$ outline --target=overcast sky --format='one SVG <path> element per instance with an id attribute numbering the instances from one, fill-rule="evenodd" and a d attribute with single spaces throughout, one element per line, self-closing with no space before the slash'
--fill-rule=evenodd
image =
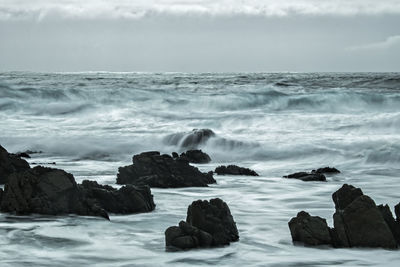
<path id="1" fill-rule="evenodd" d="M 400 71 L 400 0 L 209 0 L 120 0 L 116 1 L 88 0 L 0 0 L 0 70 L 65 71 L 180 71 L 188 72 L 222 71 Z"/>

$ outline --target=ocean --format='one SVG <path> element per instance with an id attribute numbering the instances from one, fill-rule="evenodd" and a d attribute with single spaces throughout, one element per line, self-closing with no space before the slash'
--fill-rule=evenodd
<path id="1" fill-rule="evenodd" d="M 331 194 L 346 183 L 359 187 L 379 204 L 388 204 L 391 208 L 399 202 L 400 156 L 400 73 L 125 73 L 103 72 L 59 73 L 3 72 L 0 76 L 0 144 L 11 152 L 30 150 L 43 152 L 32 155 L 30 162 L 63 169 L 73 174 L 77 182 L 88 179 L 115 186 L 118 167 L 130 164 L 134 154 L 152 150 L 168 153 L 185 151 L 182 141 L 193 129 L 210 129 L 216 134 L 198 147 L 211 156 L 211 163 L 195 165 L 203 171 L 209 171 L 222 164 L 235 164 L 253 169 L 259 173 L 258 177 L 215 175 L 217 183 L 204 188 L 152 189 L 156 208 L 154 212 L 128 215 L 111 215 L 109 221 L 100 218 L 72 216 L 16 216 L 0 213 L 0 266 L 239 266 L 335 266 L 340 264 L 350 266 L 400 266 L 399 252 L 381 249 L 335 249 L 328 247 L 305 247 L 293 244 L 287 222 L 301 210 L 326 218 L 331 227 L 334 210 Z M 220 197 L 228 204 L 239 231 L 240 240 L 226 247 L 178 252 L 165 251 L 164 230 L 186 218 L 187 206 L 194 200 Z M 337 167 L 342 173 L 328 177 L 328 182 L 305 182 L 281 177 L 293 172 L 310 170 L 326 166 Z M 57 165 L 46 165 L 54 161 Z"/>

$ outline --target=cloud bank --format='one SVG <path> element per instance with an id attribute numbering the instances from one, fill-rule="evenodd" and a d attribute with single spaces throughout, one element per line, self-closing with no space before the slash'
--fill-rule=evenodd
<path id="1" fill-rule="evenodd" d="M 372 43 L 357 46 L 353 46 L 349 48 L 348 49 L 348 50 L 355 51 L 384 50 L 397 46 L 399 46 L 400 48 L 400 35 L 396 35 L 386 38 L 384 41 Z"/>
<path id="2" fill-rule="evenodd" d="M 251 16 L 275 16 L 306 15 L 337 15 L 341 16 L 364 15 L 400 14 L 400 0 L 394 0 L 295 0 L 180 0 L 117 0 L 113 1 L 101 0 L 60 0 L 56 1 L 50 0 L 0 0 L 0 20 L 16 19 L 17 20 L 30 19 L 61 18 L 81 18 L 85 19 L 102 18 L 117 19 L 115 18 L 135 19 L 151 15 L 163 14 L 172 15 L 186 15 L 188 14 L 218 16 L 246 15 Z"/>

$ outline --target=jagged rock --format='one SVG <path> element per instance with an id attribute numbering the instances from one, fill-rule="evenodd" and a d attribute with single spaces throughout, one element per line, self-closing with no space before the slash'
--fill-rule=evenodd
<path id="1" fill-rule="evenodd" d="M 156 151 L 146 152 L 133 156 L 133 164 L 131 165 L 119 168 L 119 172 L 117 176 L 117 184 L 147 185 L 151 187 L 169 188 L 186 187 L 203 187 L 216 182 L 212 176 L 212 172 L 206 173 L 200 172 L 196 167 L 189 165 L 188 161 L 180 158 L 173 158 L 168 155 L 160 155 L 160 153 Z"/>
<path id="2" fill-rule="evenodd" d="M 332 198 L 335 204 L 336 211 L 333 216 L 334 225 L 334 229 L 329 229 L 330 241 L 326 238 L 321 243 L 317 242 L 320 240 L 315 233 L 320 233 L 322 228 L 326 229 L 328 227 L 324 219 L 319 218 L 314 220 L 314 224 L 310 223 L 312 217 L 308 214 L 304 212 L 300 212 L 297 217 L 292 219 L 289 223 L 290 230 L 294 241 L 301 241 L 308 245 L 330 244 L 336 247 L 377 247 L 395 249 L 400 241 L 400 222 L 394 219 L 389 207 L 381 205 L 377 207 L 374 201 L 369 197 L 363 194 L 362 190 L 351 185 L 344 184 L 342 187 L 332 194 Z M 324 236 L 327 237 L 325 229 Z"/>
<path id="3" fill-rule="evenodd" d="M 20 152 L 22 153 L 17 153 L 16 156 L 20 158 L 31 158 L 30 155 L 24 152 Z"/>
<path id="4" fill-rule="evenodd" d="M 8 153 L 7 150 L 0 145 L 0 184 L 5 184 L 8 180 L 8 176 L 13 173 L 18 172 L 24 171 L 30 168 L 28 162 L 14 154 Z"/>
<path id="5" fill-rule="evenodd" d="M 255 171 L 248 168 L 240 167 L 236 165 L 229 165 L 227 166 L 220 166 L 216 168 L 214 172 L 218 174 L 219 175 L 225 174 L 234 175 L 240 175 L 255 176 L 259 176 Z"/>
<path id="6" fill-rule="evenodd" d="M 187 249 L 199 247 L 211 247 L 213 239 L 210 234 L 195 227 L 181 220 L 178 227 L 176 226 L 169 227 L 165 232 L 165 241 L 167 247 L 173 247 L 183 249 Z"/>
<path id="7" fill-rule="evenodd" d="M 322 167 L 324 168 L 319 168 L 316 170 L 312 170 L 312 173 L 330 174 L 340 173 L 341 172 L 337 169 L 333 167 Z"/>
<path id="8" fill-rule="evenodd" d="M 311 245 L 311 246 L 331 244 L 332 243 L 330 231 L 325 219 L 321 218 L 317 216 L 310 216 L 310 214 L 304 211 L 300 211 L 295 218 L 293 218 L 288 222 L 293 242 L 294 241 L 302 242 L 306 245 Z"/>
<path id="9" fill-rule="evenodd" d="M 85 197 L 98 205 L 108 212 L 114 213 L 125 214 L 144 212 L 148 212 L 154 210 L 155 206 L 149 186 L 143 186 L 139 187 L 131 185 L 124 186 L 117 190 L 116 188 L 106 185 L 100 185 L 95 181 L 84 180 L 81 185 L 78 185 L 80 189 L 84 192 Z"/>
<path id="10" fill-rule="evenodd" d="M 229 209 L 228 205 L 225 202 L 218 198 L 216 198 L 209 201 L 206 200 L 202 201 L 203 200 L 194 201 L 188 208 L 186 222 L 206 232 L 211 234 L 213 237 L 213 245 L 215 246 L 226 245 L 239 239 L 239 236 L 237 228 Z"/>
<path id="11" fill-rule="evenodd" d="M 212 160 L 211 159 L 208 154 L 204 152 L 201 150 L 188 150 L 187 152 L 181 153 L 180 158 L 192 163 L 208 163 Z M 174 155 L 173 156 L 175 159 Z"/>
<path id="12" fill-rule="evenodd" d="M 372 247 L 393 248 L 397 248 L 397 243 L 389 227 L 385 221 L 381 213 L 371 198 L 365 195 L 363 195 L 356 198 L 355 200 L 345 207 L 343 211 L 338 210 L 334 216 L 334 224 L 336 229 L 343 244 L 347 244 L 351 247 Z M 343 229 L 344 232 L 340 233 Z"/>
<path id="13" fill-rule="evenodd" d="M 11 212 L 20 215 L 33 213 L 51 215 L 74 214 L 92 216 L 100 216 L 108 219 L 107 210 L 113 212 L 124 213 L 150 211 L 155 208 L 149 189 L 138 189 L 134 187 L 124 187 L 118 190 L 108 186 L 101 186 L 94 182 L 87 181 L 82 185 L 77 185 L 74 178 L 71 174 L 59 169 L 47 168 L 38 166 L 24 172 L 14 173 L 9 176 L 9 181 L 5 186 L 1 201 L 0 210 L 4 212 Z"/>
<path id="14" fill-rule="evenodd" d="M 395 209 L 396 221 L 400 222 L 400 203 L 398 203 L 395 207 Z"/>
<path id="15" fill-rule="evenodd" d="M 297 179 L 304 181 L 326 181 L 326 177 L 323 174 L 319 173 L 318 173 L 299 172 L 291 174 L 284 176 L 284 178 Z"/>
<path id="16" fill-rule="evenodd" d="M 209 201 L 194 201 L 188 208 L 186 222 L 182 221 L 179 223 L 179 227 L 175 226 L 169 227 L 165 232 L 166 247 L 171 247 L 170 246 L 182 249 L 187 249 L 199 247 L 212 247 L 226 245 L 239 239 L 239 236 L 237 228 L 229 209 L 228 205 L 220 199 L 216 198 Z"/>
<path id="17" fill-rule="evenodd" d="M 344 184 L 341 188 L 332 194 L 332 199 L 335 204 L 335 209 L 338 210 L 342 210 L 345 208 L 352 202 L 357 198 L 363 194 L 362 190 L 360 188 L 356 188 L 352 185 Z"/>
<path id="18" fill-rule="evenodd" d="M 398 244 L 400 244 L 400 222 L 396 221 L 394 218 L 389 206 L 387 205 L 379 205 L 378 208 L 382 215 L 386 223 L 389 227 L 392 233 Z"/>
<path id="19" fill-rule="evenodd" d="M 176 145 L 186 149 L 195 149 L 200 145 L 204 143 L 210 138 L 215 136 L 215 134 L 212 130 L 208 129 L 194 129 L 190 132 L 186 132 L 173 134 L 166 137 L 164 140 L 167 144 L 172 145 Z"/>

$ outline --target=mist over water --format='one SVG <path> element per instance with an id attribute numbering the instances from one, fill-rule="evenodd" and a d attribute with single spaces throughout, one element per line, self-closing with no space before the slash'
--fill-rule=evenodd
<path id="1" fill-rule="evenodd" d="M 132 155 L 148 150 L 156 150 L 166 153 L 186 151 L 184 140 L 193 129 L 210 129 L 215 133 L 198 146 L 212 157 L 212 163 L 197 166 L 206 172 L 221 164 L 232 163 L 257 170 L 261 177 L 214 176 L 218 183 L 207 188 L 151 189 L 157 206 L 155 212 L 125 216 L 111 216 L 110 222 L 95 218 L 30 216 L 22 218 L 0 214 L 0 233 L 3 237 L 0 258 L 4 264 L 55 266 L 63 264 L 108 266 L 207 265 L 286 266 L 306 264 L 311 265 L 337 265 L 398 266 L 400 259 L 398 252 L 379 249 L 348 249 L 308 248 L 293 246 L 287 222 L 301 210 L 323 217 L 332 225 L 333 203 L 330 195 L 345 182 L 360 187 L 379 204 L 387 203 L 392 207 L 399 202 L 398 187 L 400 164 L 400 73 L 252 73 L 196 74 L 174 73 L 39 73 L 7 72 L 0 74 L 0 144 L 9 151 L 40 150 L 42 154 L 33 154 L 30 162 L 57 162 L 56 166 L 72 173 L 78 182 L 89 178 L 105 184 L 114 184 L 118 167 L 130 164 Z M 240 241 L 228 247 L 173 253 L 164 252 L 164 230 L 185 218 L 187 207 L 193 200 L 219 197 L 228 203 L 239 230 Z M 327 183 L 286 180 L 282 176 L 295 171 L 307 171 L 324 166 L 335 166 L 343 172 L 339 175 L 330 176 Z"/>

